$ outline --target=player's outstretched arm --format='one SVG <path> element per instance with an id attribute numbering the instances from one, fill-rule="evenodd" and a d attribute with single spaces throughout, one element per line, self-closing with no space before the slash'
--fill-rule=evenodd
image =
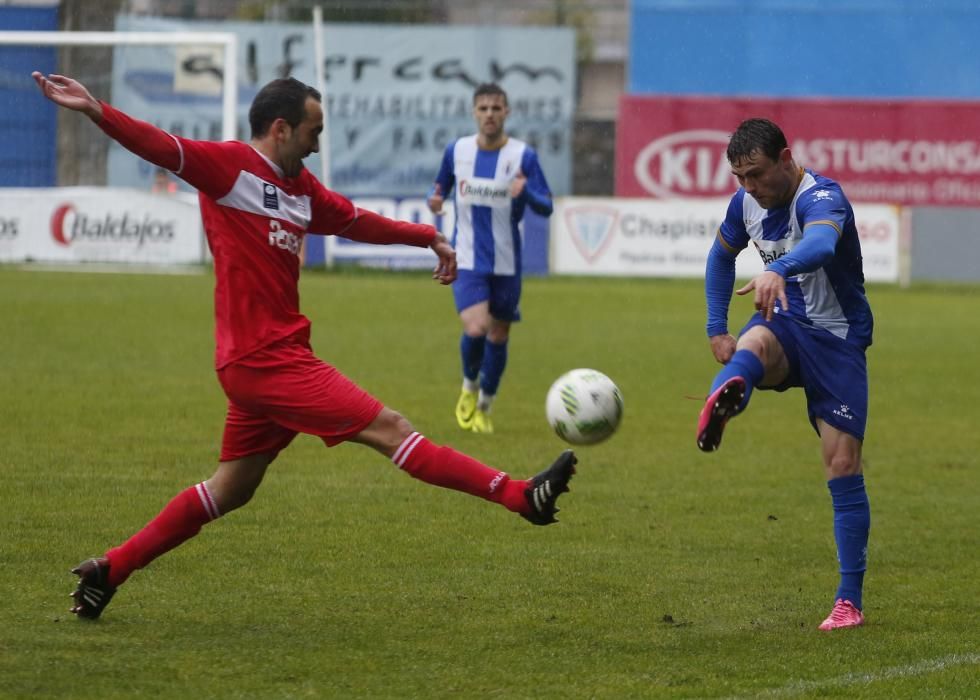
<path id="1" fill-rule="evenodd" d="M 440 259 L 432 277 L 444 284 L 450 284 L 457 277 L 455 251 L 443 235 L 430 225 L 389 219 L 367 210 L 359 209 L 357 217 L 349 227 L 338 234 L 351 240 L 374 244 L 403 244 L 421 247 L 430 247 Z"/>
<path id="2" fill-rule="evenodd" d="M 82 84 L 70 78 L 55 74 L 46 77 L 35 71 L 32 75 L 45 96 L 60 106 L 86 114 L 110 137 L 135 154 L 160 167 L 177 172 L 181 169 L 182 158 L 180 149 L 174 137 L 150 123 L 136 119 L 94 98 Z M 191 182 L 196 188 L 199 183 Z"/>
<path id="3" fill-rule="evenodd" d="M 32 76 L 42 92 L 49 100 L 62 107 L 84 113 L 97 123 L 102 119 L 103 113 L 101 105 L 80 82 L 68 77 L 56 74 L 45 76 L 37 71 L 33 71 Z"/>

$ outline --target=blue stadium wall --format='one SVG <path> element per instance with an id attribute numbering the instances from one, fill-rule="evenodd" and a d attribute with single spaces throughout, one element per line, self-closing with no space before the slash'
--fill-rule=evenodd
<path id="1" fill-rule="evenodd" d="M 4 146 L 0 153 L 0 187 L 52 186 L 56 184 L 56 108 L 39 95 L 30 74 L 34 69 L 47 73 L 55 71 L 57 58 L 56 49 L 49 47 L 0 46 L 0 141 Z M 52 31 L 58 28 L 58 6 L 32 7 L 0 5 L 0 30 L 19 30 Z"/>
<path id="2" fill-rule="evenodd" d="M 980 98 L 980 59 L 976 58 L 980 32 L 980 1 L 955 0 L 632 0 L 627 92 L 634 94 L 879 97 Z"/>

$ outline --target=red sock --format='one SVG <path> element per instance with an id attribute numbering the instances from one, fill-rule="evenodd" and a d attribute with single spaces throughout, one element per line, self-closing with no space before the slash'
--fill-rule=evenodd
<path id="1" fill-rule="evenodd" d="M 413 432 L 398 448 L 392 458 L 394 463 L 412 476 L 427 483 L 467 493 L 502 505 L 513 512 L 528 513 L 530 509 L 524 494 L 529 482 L 522 480 L 513 480 L 504 472 L 490 468 L 476 460 L 449 447 L 436 445 L 417 432 Z"/>
<path id="2" fill-rule="evenodd" d="M 110 566 L 108 583 L 113 586 L 121 585 L 133 571 L 144 567 L 152 561 L 197 534 L 203 525 L 220 516 L 214 500 L 203 482 L 186 489 L 173 498 L 153 520 L 119 547 L 113 548 L 106 553 Z"/>

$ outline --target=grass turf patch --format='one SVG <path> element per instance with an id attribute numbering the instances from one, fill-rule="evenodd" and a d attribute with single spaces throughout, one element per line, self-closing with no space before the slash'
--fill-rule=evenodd
<path id="1" fill-rule="evenodd" d="M 754 394 L 750 410 L 731 424 L 721 451 L 705 456 L 693 444 L 699 401 L 716 371 L 703 331 L 703 295 L 698 281 L 529 278 L 495 415 L 496 436 L 461 434 L 452 415 L 459 385 L 457 321 L 449 292 L 419 274 L 306 273 L 301 290 L 317 353 L 412 421 L 420 432 L 521 477 L 538 472 L 563 448 L 544 422 L 544 397 L 553 379 L 573 367 L 594 367 L 614 378 L 626 397 L 624 426 L 608 443 L 579 450 L 580 466 L 556 527 L 536 528 L 498 507 L 413 481 L 369 449 L 350 444 L 331 449 L 303 435 L 275 461 L 253 503 L 206 527 L 201 535 L 134 575 L 96 624 L 69 616 L 70 566 L 119 542 L 144 524 L 178 491 L 211 475 L 217 458 L 226 403 L 214 376 L 210 275 L 184 277 L 37 272 L 0 268 L 4 334 L 0 468 L 0 696 L 128 698 L 194 694 L 204 697 L 536 697 L 975 697 L 980 691 L 980 629 L 976 613 L 978 468 L 975 410 L 977 317 L 974 297 L 937 286 L 907 290 L 875 285 L 869 293 L 878 324 L 870 353 L 871 407 L 865 451 L 872 526 L 864 628 L 826 635 L 815 628 L 830 608 L 837 581 L 830 500 L 801 392 Z M 752 312 L 747 300 L 732 304 L 733 328 Z"/>

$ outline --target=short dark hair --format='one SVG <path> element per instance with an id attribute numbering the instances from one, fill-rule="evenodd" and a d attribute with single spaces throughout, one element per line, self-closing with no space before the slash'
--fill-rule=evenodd
<path id="1" fill-rule="evenodd" d="M 305 117 L 305 103 L 310 96 L 319 102 L 322 95 L 315 89 L 292 77 L 273 80 L 264 86 L 254 98 L 249 111 L 249 120 L 253 139 L 264 136 L 274 121 L 282 117 L 291 127 L 297 127 Z"/>
<path id="2" fill-rule="evenodd" d="M 769 120 L 761 118 L 752 118 L 743 121 L 732 135 L 729 142 L 726 153 L 728 161 L 733 165 L 745 158 L 750 158 L 753 152 L 759 152 L 774 161 L 778 160 L 780 152 L 788 146 L 785 136 L 779 126 Z"/>
<path id="3" fill-rule="evenodd" d="M 508 101 L 506 92 L 498 85 L 494 83 L 483 83 L 478 85 L 473 96 L 473 102 L 474 106 L 479 96 L 491 96 L 498 95 L 503 97 L 504 104 L 507 105 Z"/>

